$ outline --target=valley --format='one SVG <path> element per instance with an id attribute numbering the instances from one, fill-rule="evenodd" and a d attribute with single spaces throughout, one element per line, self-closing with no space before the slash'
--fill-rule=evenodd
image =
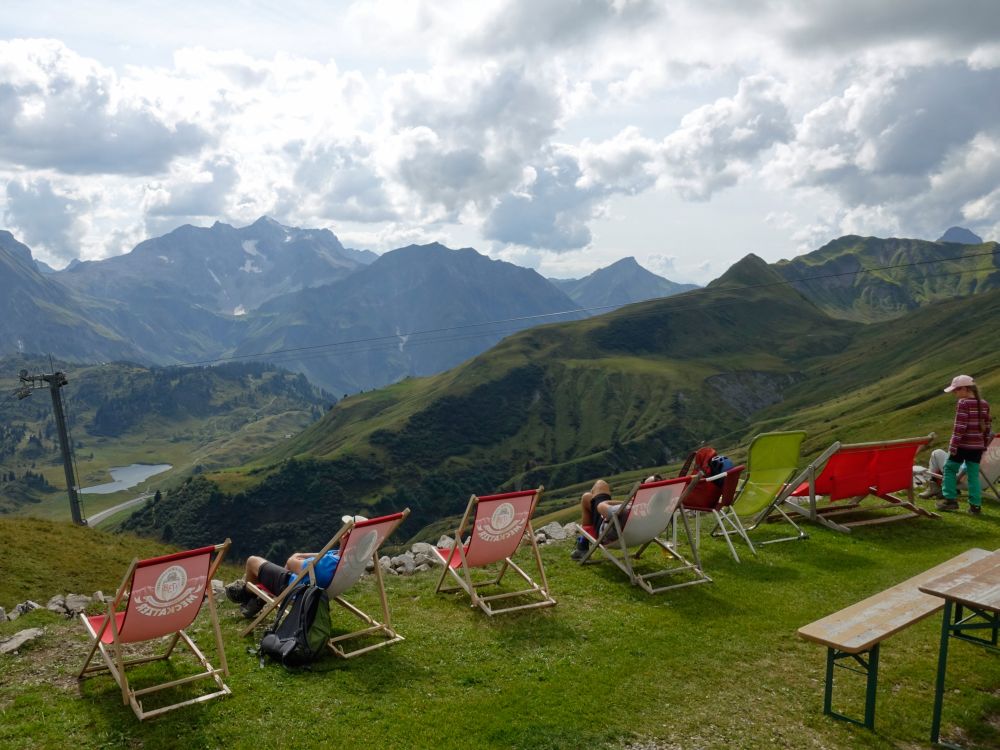
<path id="1" fill-rule="evenodd" d="M 107 467 L 162 463 L 174 467 L 128 490 L 83 496 L 87 509 L 96 512 L 161 488 L 163 503 L 114 516 L 126 528 L 184 545 L 221 533 L 234 536 L 237 556 L 265 548 L 278 557 L 304 541 L 321 543 L 322 518 L 364 508 L 372 514 L 410 507 L 409 536 L 458 512 L 471 489 L 508 489 L 545 484 L 545 512 L 572 506 L 574 495 L 597 475 L 623 484 L 648 467 L 674 468 L 693 447 L 708 441 L 737 457 L 756 431 L 801 427 L 810 433 L 804 448 L 813 456 L 834 440 L 873 439 L 948 430 L 948 404 L 933 395 L 957 361 L 982 374 L 988 392 L 999 362 L 985 341 L 998 305 L 997 245 L 844 237 L 791 262 L 769 264 L 750 254 L 702 289 L 670 285 L 627 259 L 584 279 L 555 283 L 525 269 L 440 245 L 409 246 L 375 258 L 345 250 L 332 234 L 319 234 L 318 256 L 338 257 L 334 277 L 314 286 L 286 273 L 269 286 L 263 267 L 251 296 L 241 299 L 239 286 L 197 292 L 210 315 L 220 315 L 222 300 L 259 305 L 230 319 L 252 336 L 229 350 L 249 359 L 259 352 L 319 381 L 352 384 L 339 400 L 269 366 L 233 363 L 211 367 L 151 369 L 135 365 L 78 365 L 72 371 L 80 413 L 71 415 L 82 486 L 108 483 Z M 76 272 L 78 294 L 101 288 L 134 306 L 111 286 L 116 273 L 134 280 L 148 262 L 188 257 L 183 238 L 232 254 L 230 264 L 247 255 L 275 266 L 286 237 L 312 248 L 317 236 L 263 219 L 248 228 L 187 229 L 141 246 L 102 275 L 76 268 L 44 277 Z M 11 411 L 5 476 L 21 475 L 0 485 L 0 500 L 7 511 L 59 518 L 66 508 L 47 405 L 36 397 L 31 418 L 19 424 Z M 353 350 L 324 345 L 333 330 L 354 338 Z M 663 291 L 666 296 L 624 304 L 626 287 L 639 297 Z M 181 276 L 159 283 L 181 298 Z"/>

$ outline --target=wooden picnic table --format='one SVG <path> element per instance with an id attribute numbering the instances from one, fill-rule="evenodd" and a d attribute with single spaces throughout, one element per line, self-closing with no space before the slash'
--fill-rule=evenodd
<path id="1" fill-rule="evenodd" d="M 880 644 L 889 637 L 933 614 L 945 605 L 940 598 L 923 593 L 923 585 L 943 578 L 966 569 L 970 565 L 995 553 L 974 547 L 934 567 L 799 629 L 799 637 L 828 647 L 824 699 L 824 714 L 873 729 L 879 660 Z M 842 662 L 855 663 L 855 667 L 846 667 L 866 674 L 865 720 L 861 721 L 836 712 L 833 708 L 834 666 L 842 666 Z"/>
<path id="2" fill-rule="evenodd" d="M 940 745 L 940 729 L 949 640 L 953 638 L 975 644 L 995 652 L 1000 651 L 998 647 L 998 632 L 1000 628 L 1000 549 L 983 558 L 921 585 L 920 591 L 944 600 L 944 604 L 931 736 L 931 743 Z M 989 631 L 987 638 L 973 635 L 976 631 Z"/>

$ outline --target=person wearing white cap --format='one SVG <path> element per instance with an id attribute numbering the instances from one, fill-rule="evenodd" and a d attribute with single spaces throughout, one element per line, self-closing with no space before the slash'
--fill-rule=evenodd
<path id="1" fill-rule="evenodd" d="M 968 375 L 958 375 L 953 378 L 950 385 L 943 390 L 947 393 L 954 393 L 957 399 L 955 422 L 949 448 L 949 457 L 944 466 L 942 488 L 943 499 L 937 503 L 937 509 L 944 511 L 957 510 L 957 478 L 960 467 L 965 463 L 968 486 L 969 512 L 977 515 L 981 513 L 981 502 L 980 461 L 983 453 L 992 438 L 991 420 L 989 403 L 982 399 L 974 379 Z"/>

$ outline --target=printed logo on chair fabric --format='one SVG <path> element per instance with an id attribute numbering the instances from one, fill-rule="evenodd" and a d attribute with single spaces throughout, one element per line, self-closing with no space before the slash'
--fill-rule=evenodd
<path id="1" fill-rule="evenodd" d="M 197 602 L 204 582 L 204 576 L 189 580 L 186 570 L 182 566 L 173 565 L 164 570 L 157 579 L 150 594 L 148 587 L 135 593 L 136 602 L 135 609 L 141 614 L 155 617 L 172 615 Z"/>
<path id="2" fill-rule="evenodd" d="M 368 562 L 379 543 L 379 532 L 375 529 L 371 529 L 365 533 L 363 537 L 354 544 L 352 544 L 349 552 L 347 561 L 349 565 L 363 565 Z"/>
<path id="3" fill-rule="evenodd" d="M 504 540 L 521 531 L 526 513 L 518 517 L 514 506 L 510 503 L 503 503 L 495 509 L 490 518 L 480 523 L 477 530 L 478 534 L 484 541 L 493 542 Z"/>
<path id="4" fill-rule="evenodd" d="M 641 495 L 634 500 L 629 515 L 634 518 L 644 518 L 650 515 L 654 512 L 660 512 L 668 505 L 672 498 L 672 492 L 666 488 L 661 488 L 653 494 L 646 502 L 642 502 Z"/>

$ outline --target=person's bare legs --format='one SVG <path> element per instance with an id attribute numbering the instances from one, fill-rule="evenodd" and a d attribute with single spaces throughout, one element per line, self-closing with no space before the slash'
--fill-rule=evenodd
<path id="1" fill-rule="evenodd" d="M 589 492 L 582 493 L 581 499 L 581 525 L 586 526 L 593 525 L 594 520 L 592 516 L 592 499 L 596 496 L 604 494 L 610 496 L 611 494 L 611 489 L 608 483 L 602 479 L 597 479 Z M 607 511 L 608 501 L 602 501 L 598 506 L 598 510 L 603 516 L 607 517 Z"/>
<path id="2" fill-rule="evenodd" d="M 268 562 L 265 558 L 257 556 L 250 556 L 245 563 L 245 573 L 244 577 L 246 582 L 255 584 L 259 582 L 259 571 L 264 562 Z"/>

